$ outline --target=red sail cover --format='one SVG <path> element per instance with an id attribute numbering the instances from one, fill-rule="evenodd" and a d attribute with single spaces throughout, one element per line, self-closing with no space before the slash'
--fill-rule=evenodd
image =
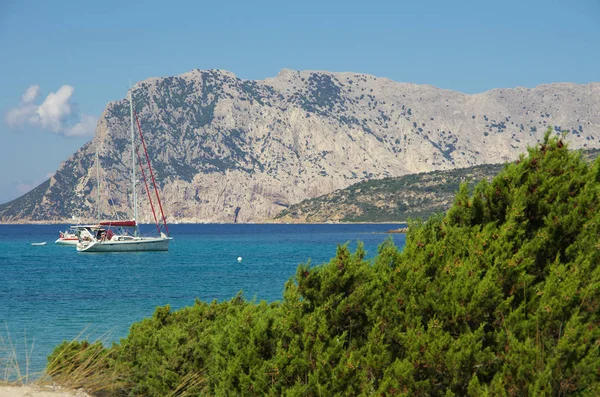
<path id="1" fill-rule="evenodd" d="M 136 225 L 136 221 L 134 220 L 130 220 L 126 221 L 110 221 L 100 222 L 99 225 L 103 226 L 124 227 L 135 227 Z"/>

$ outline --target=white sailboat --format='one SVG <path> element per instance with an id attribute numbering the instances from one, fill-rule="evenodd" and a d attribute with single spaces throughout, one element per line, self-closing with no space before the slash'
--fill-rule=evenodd
<path id="1" fill-rule="evenodd" d="M 133 89 L 130 89 L 130 98 L 131 135 L 132 147 L 132 183 L 133 219 L 124 221 L 106 221 L 93 225 L 82 225 L 74 226 L 78 237 L 77 252 L 129 252 L 152 251 L 167 251 L 172 238 L 162 232 L 157 220 L 156 224 L 160 235 L 156 237 L 143 237 L 139 235 L 139 229 L 137 221 L 138 214 L 135 171 L 136 161 L 136 154 L 135 143 L 133 101 L 132 95 Z M 168 229 L 162 208 L 148 156 L 146 151 L 146 158 L 154 186 L 154 190 L 159 204 L 165 229 L 168 234 Z M 156 221 L 156 216 L 147 184 L 146 189 Z M 146 149 L 140 126 L 138 121 L 138 127 L 142 143 Z M 142 167 L 142 173 L 146 182 L 146 178 Z M 116 234 L 113 229 L 117 230 Z"/>

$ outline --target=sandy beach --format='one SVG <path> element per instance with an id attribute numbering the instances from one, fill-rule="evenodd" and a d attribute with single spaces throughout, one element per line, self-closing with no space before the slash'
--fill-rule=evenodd
<path id="1" fill-rule="evenodd" d="M 0 397 L 91 397 L 90 395 L 82 391 L 76 391 L 57 387 L 53 388 L 52 386 L 14 386 L 0 385 Z"/>

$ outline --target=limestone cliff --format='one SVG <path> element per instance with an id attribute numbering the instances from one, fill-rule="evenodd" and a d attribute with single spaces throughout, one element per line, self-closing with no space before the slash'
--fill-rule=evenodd
<path id="1" fill-rule="evenodd" d="M 543 85 L 535 88 L 495 89 L 481 94 L 469 95 L 425 85 L 402 83 L 362 74 L 305 71 L 301 72 L 284 69 L 275 77 L 261 81 L 243 80 L 224 70 L 196 70 L 174 77 L 146 79 L 134 85 L 134 107 L 138 113 L 168 219 L 172 222 L 260 222 L 271 218 L 291 204 L 332 192 L 363 180 L 507 161 L 513 159 L 542 137 L 548 125 L 565 132 L 571 148 L 598 147 L 600 136 L 600 83 L 581 85 L 566 83 Z M 63 163 L 52 178 L 20 198 L 0 206 L 0 218 L 3 222 L 36 221 L 69 221 L 72 215 L 91 220 L 96 216 L 97 187 L 95 153 L 99 147 L 100 169 L 101 212 L 107 217 L 130 217 L 130 174 L 131 154 L 129 114 L 129 102 L 127 98 L 108 104 L 98 123 L 95 137 Z M 153 222 L 143 184 L 139 182 L 140 221 Z"/>

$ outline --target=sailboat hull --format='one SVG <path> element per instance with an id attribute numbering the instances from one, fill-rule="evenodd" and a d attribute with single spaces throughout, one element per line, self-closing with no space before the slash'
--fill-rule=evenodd
<path id="1" fill-rule="evenodd" d="M 62 245 L 73 245 L 71 246 L 77 245 L 78 241 L 78 239 L 77 238 L 73 239 L 66 239 L 60 238 L 55 241 L 55 244 Z"/>
<path id="2" fill-rule="evenodd" d="M 120 241 L 116 240 L 104 241 L 85 241 L 77 244 L 77 252 L 133 252 L 156 251 L 168 251 L 169 243 L 172 238 L 166 237 L 139 237 Z"/>

